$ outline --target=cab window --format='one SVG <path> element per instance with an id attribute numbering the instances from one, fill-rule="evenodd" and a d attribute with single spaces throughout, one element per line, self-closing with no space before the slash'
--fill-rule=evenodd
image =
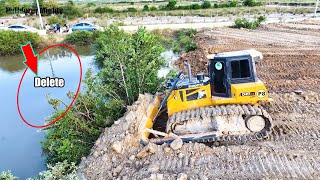
<path id="1" fill-rule="evenodd" d="M 249 62 L 246 58 L 245 60 L 239 60 L 231 61 L 231 67 L 232 75 L 232 79 L 243 78 L 250 78 L 250 71 Z"/>

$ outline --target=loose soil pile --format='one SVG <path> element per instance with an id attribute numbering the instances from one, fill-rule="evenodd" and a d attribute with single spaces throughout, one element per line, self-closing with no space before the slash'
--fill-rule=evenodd
<path id="1" fill-rule="evenodd" d="M 259 50 L 264 54 L 264 60 L 256 66 L 259 78 L 265 82 L 270 92 L 270 97 L 274 99 L 273 103 L 265 107 L 272 117 L 274 122 L 273 132 L 267 140 L 247 143 L 243 145 L 235 145 L 211 147 L 198 143 L 182 143 L 177 142 L 173 145 L 166 144 L 159 146 L 152 144 L 145 146 L 141 145 L 137 137 L 141 123 L 146 116 L 146 110 L 152 101 L 152 95 L 141 95 L 138 101 L 128 108 L 128 112 L 111 127 L 106 129 L 94 146 L 90 155 L 81 162 L 80 169 L 83 178 L 92 179 L 212 179 L 216 178 L 229 179 L 318 179 L 320 172 L 320 124 L 318 116 L 320 112 L 320 98 L 319 94 L 320 72 L 320 33 L 313 30 L 305 29 L 303 25 L 320 25 L 320 22 L 303 22 L 295 26 L 295 24 L 271 25 L 254 31 L 248 30 L 224 29 L 205 31 L 197 35 L 199 50 L 185 54 L 183 59 L 188 59 L 191 64 L 194 73 L 207 71 L 207 65 L 206 54 L 213 49 L 224 51 L 240 50 L 252 48 Z M 183 68 L 182 59 L 176 62 L 179 67 Z M 293 93 L 296 89 L 303 92 Z"/>

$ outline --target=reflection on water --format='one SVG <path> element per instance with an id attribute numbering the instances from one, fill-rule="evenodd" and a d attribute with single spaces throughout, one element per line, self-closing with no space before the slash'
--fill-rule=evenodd
<path id="1" fill-rule="evenodd" d="M 0 70 L 10 72 L 12 73 L 17 72 L 26 68 L 26 66 L 25 65 L 21 63 L 24 58 L 22 54 L 17 54 L 19 55 L 9 56 L 0 56 Z M 57 60 L 58 58 L 69 57 L 70 57 L 74 54 L 70 51 L 64 49 L 66 48 L 60 47 L 62 48 L 57 47 L 56 48 L 52 48 L 46 51 L 42 54 L 40 56 L 40 61 L 41 61 L 48 58 L 49 57 L 53 60 Z M 93 47 L 77 47 L 76 50 L 79 55 L 84 56 L 92 56 L 93 54 Z M 39 52 L 39 50 L 35 50 L 35 53 Z"/>
<path id="2" fill-rule="evenodd" d="M 22 179 L 37 175 L 39 171 L 45 170 L 45 161 L 41 154 L 40 140 L 43 139 L 44 133 L 39 132 L 39 130 L 30 127 L 23 123 L 18 114 L 16 103 L 16 95 L 18 84 L 25 66 L 22 63 L 23 55 L 0 57 L 0 172 L 6 170 L 10 170 Z M 47 103 L 46 94 L 50 94 L 51 97 L 60 98 L 67 101 L 66 93 L 69 91 L 75 91 L 79 82 L 79 65 L 77 57 L 70 51 L 65 48 L 54 48 L 46 52 L 40 56 L 38 75 L 41 77 L 54 76 L 60 77 L 65 79 L 66 84 L 64 88 L 33 88 L 33 73 L 28 70 L 22 83 L 19 96 L 20 106 L 23 116 L 31 123 L 35 125 L 43 125 L 45 120 L 53 111 L 52 107 Z M 82 48 L 77 50 L 81 59 L 83 70 L 83 76 L 88 68 L 93 67 L 93 60 L 94 56 L 91 48 Z"/>
<path id="3" fill-rule="evenodd" d="M 20 55 L 12 56 L 0 57 L 0 71 L 7 71 L 12 73 L 15 72 L 19 71 L 25 68 L 25 66 L 20 62 L 23 60 L 23 56 L 22 54 Z M 20 59 L 20 61 L 17 60 Z"/>

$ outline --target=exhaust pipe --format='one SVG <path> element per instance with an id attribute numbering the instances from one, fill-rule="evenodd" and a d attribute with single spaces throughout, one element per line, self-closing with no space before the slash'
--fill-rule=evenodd
<path id="1" fill-rule="evenodd" d="M 188 70 L 189 83 L 190 82 L 191 82 L 192 75 L 191 72 L 191 67 L 189 63 L 185 61 L 184 63 L 186 66 Z"/>

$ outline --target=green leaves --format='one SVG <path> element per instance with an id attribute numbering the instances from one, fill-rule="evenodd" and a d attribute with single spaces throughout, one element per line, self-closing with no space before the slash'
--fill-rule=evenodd
<path id="1" fill-rule="evenodd" d="M 173 46 L 173 51 L 176 52 L 180 52 L 184 51 L 188 52 L 197 49 L 197 46 L 194 40 L 194 37 L 197 32 L 195 29 L 183 29 L 177 33 L 177 38 L 176 42 L 174 42 L 172 46 Z"/>
<path id="2" fill-rule="evenodd" d="M 38 48 L 40 45 L 40 37 L 37 33 L 25 32 L 5 31 L 0 31 L 0 55 L 12 55 L 21 51 L 20 47 L 23 43 L 24 44 L 29 41 L 32 43 L 33 48 Z"/>
<path id="3" fill-rule="evenodd" d="M 107 87 L 102 83 L 98 77 L 93 76 L 91 71 L 88 70 L 84 81 L 85 87 L 85 92 L 79 94 L 75 103 L 63 119 L 57 123 L 45 129 L 47 131 L 45 140 L 41 142 L 43 152 L 47 157 L 47 163 L 56 164 L 54 163 L 65 161 L 78 163 L 83 156 L 87 156 L 96 139 L 98 138 L 103 128 L 110 125 L 123 114 L 124 106 L 122 99 L 110 98 L 111 97 L 106 89 Z M 50 98 L 48 103 L 52 104 L 56 111 L 54 115 L 48 119 L 49 122 L 54 120 L 64 112 L 58 109 L 58 104 L 63 102 L 58 99 L 54 99 Z M 73 93 L 69 92 L 67 97 L 72 98 L 73 97 Z"/>
<path id="4" fill-rule="evenodd" d="M 236 28 L 241 28 L 254 29 L 258 28 L 261 24 L 261 23 L 265 21 L 266 18 L 263 16 L 259 16 L 259 17 L 254 19 L 254 20 L 251 21 L 245 18 L 237 18 L 234 22 L 235 25 L 233 26 Z"/>
<path id="5" fill-rule="evenodd" d="M 145 29 L 141 28 L 135 33 L 131 35 L 121 30 L 116 26 L 112 26 L 105 31 L 97 41 L 97 53 L 96 60 L 103 69 L 99 75 L 101 79 L 108 87 L 107 89 L 112 90 L 129 105 L 137 99 L 139 94 L 148 92 L 154 94 L 161 83 L 157 77 L 157 72 L 164 64 L 164 59 L 159 56 L 165 50 L 156 36 L 146 31 Z"/>
<path id="6" fill-rule="evenodd" d="M 66 43 L 70 45 L 81 46 L 85 46 L 94 44 L 97 38 L 100 36 L 101 32 L 99 31 L 92 31 L 94 32 L 86 31 L 76 31 L 67 35 L 65 41 L 64 39 L 65 43 Z"/>
<path id="7" fill-rule="evenodd" d="M 11 171 L 4 171 L 0 173 L 0 180 L 18 180 L 19 178 L 13 175 L 12 175 Z"/>

